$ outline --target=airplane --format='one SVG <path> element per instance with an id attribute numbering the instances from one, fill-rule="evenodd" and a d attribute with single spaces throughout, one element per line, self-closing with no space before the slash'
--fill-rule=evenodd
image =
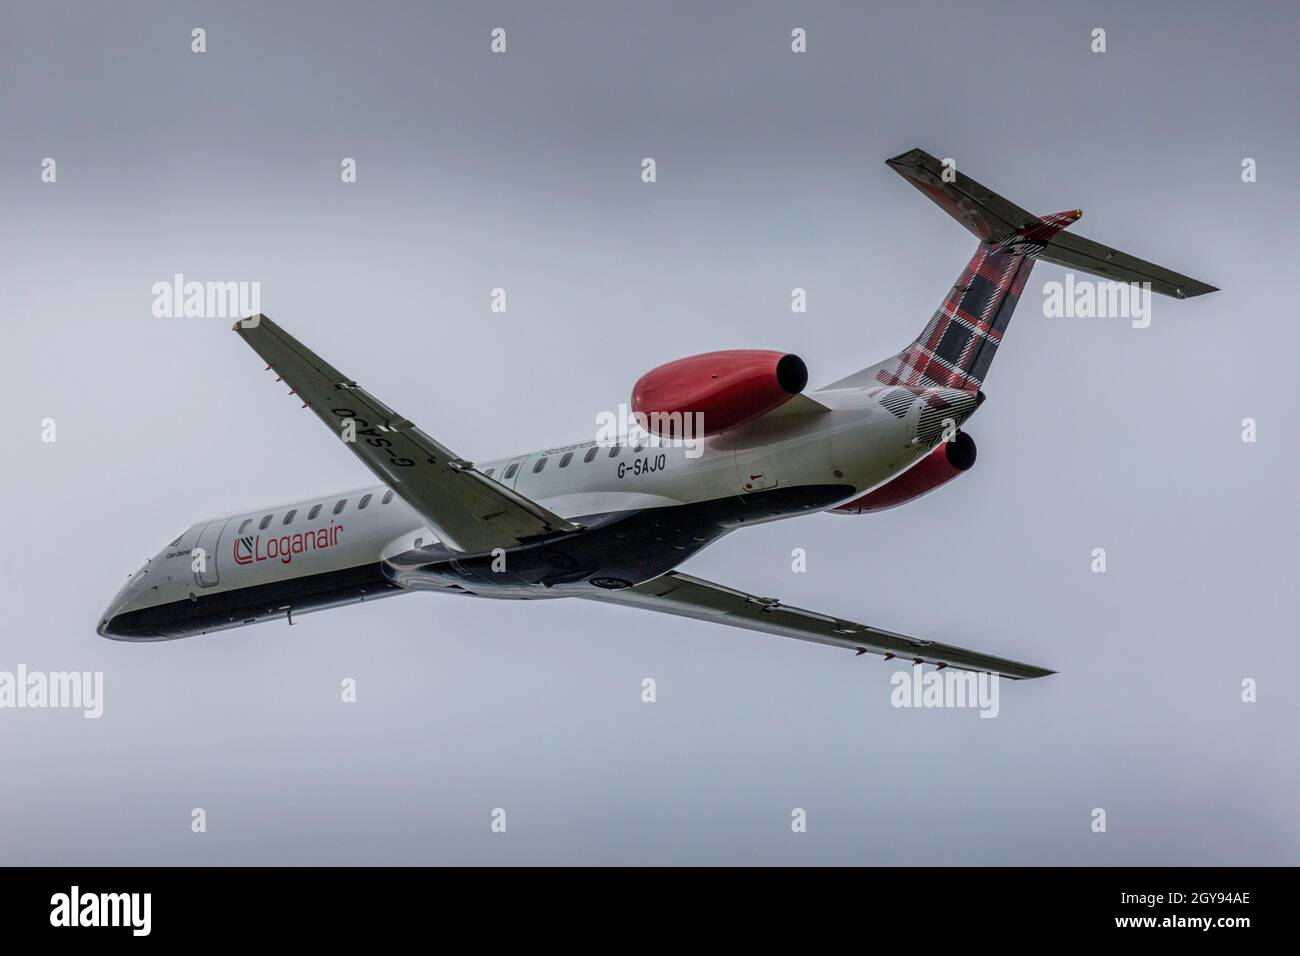
<path id="1" fill-rule="evenodd" d="M 681 616 L 907 661 L 1029 680 L 1055 673 L 1047 668 L 909 636 L 714 583 L 676 570 L 691 556 L 741 527 L 820 512 L 860 516 L 913 501 L 969 470 L 976 458 L 974 441 L 962 427 L 985 400 L 982 386 L 1036 259 L 1116 281 L 1148 284 L 1157 293 L 1183 299 L 1215 291 L 1214 287 L 1065 231 L 1082 213 L 1077 210 L 1037 217 L 917 148 L 886 163 L 980 240 L 975 253 L 918 337 L 898 353 L 809 394 L 807 366 L 793 353 L 748 349 L 707 353 L 670 362 L 643 375 L 634 386 L 631 407 L 648 425 L 627 442 L 589 440 L 474 464 L 446 448 L 261 314 L 236 322 L 235 331 L 380 483 L 198 521 L 157 553 L 130 579 L 101 617 L 98 634 L 133 643 L 182 638 L 328 608 L 418 591 L 503 599 L 578 598 Z M 704 426 L 695 448 L 683 439 L 691 415 Z"/>

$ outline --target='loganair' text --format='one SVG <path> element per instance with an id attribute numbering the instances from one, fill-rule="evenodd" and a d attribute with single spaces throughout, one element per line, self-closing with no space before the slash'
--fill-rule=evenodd
<path id="1" fill-rule="evenodd" d="M 233 558 L 238 565 L 245 565 L 278 558 L 283 564 L 290 564 L 295 556 L 306 552 L 331 548 L 337 545 L 343 526 L 331 524 L 331 526 L 312 531 L 269 537 L 264 540 L 260 534 L 236 538 L 233 547 Z"/>

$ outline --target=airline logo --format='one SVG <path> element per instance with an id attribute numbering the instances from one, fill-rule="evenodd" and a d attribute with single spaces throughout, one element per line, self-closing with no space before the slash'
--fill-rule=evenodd
<path id="1" fill-rule="evenodd" d="M 332 524 L 327 528 L 263 539 L 260 534 L 236 538 L 233 544 L 233 558 L 237 565 L 248 565 L 258 562 L 277 559 L 283 564 L 288 565 L 294 560 L 295 556 L 318 550 L 330 549 L 336 546 L 343 530 L 343 525 Z"/>

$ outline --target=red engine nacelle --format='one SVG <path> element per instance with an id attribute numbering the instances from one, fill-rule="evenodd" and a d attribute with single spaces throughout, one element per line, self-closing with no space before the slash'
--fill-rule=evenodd
<path id="1" fill-rule="evenodd" d="M 804 362 L 796 355 L 764 350 L 730 350 L 701 354 L 665 364 L 643 375 L 633 387 L 632 410 L 647 417 L 647 428 L 664 437 L 674 437 L 669 433 L 680 426 L 671 423 L 687 413 L 703 415 L 703 434 L 710 435 L 725 431 L 775 409 L 803 390 L 809 377 Z"/>
<path id="2" fill-rule="evenodd" d="M 831 511 L 838 514 L 858 514 L 885 510 L 922 496 L 946 483 L 974 465 L 976 457 L 976 447 L 972 438 L 964 432 L 958 432 L 954 439 L 939 446 L 930 454 L 908 470 L 863 496 Z"/>

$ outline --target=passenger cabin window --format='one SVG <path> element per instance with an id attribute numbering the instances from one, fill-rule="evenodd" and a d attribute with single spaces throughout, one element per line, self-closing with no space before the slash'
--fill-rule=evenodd
<path id="1" fill-rule="evenodd" d="M 289 525 L 293 520 L 296 514 L 296 509 L 292 509 L 288 512 L 287 512 L 282 522 L 285 525 Z"/>
<path id="2" fill-rule="evenodd" d="M 559 463 L 559 467 L 562 468 L 567 467 L 573 458 L 573 452 L 569 452 L 564 454 Z"/>
<path id="3" fill-rule="evenodd" d="M 610 448 L 609 457 L 614 458 L 618 456 L 621 450 L 622 446 L 616 444 Z"/>
<path id="4" fill-rule="evenodd" d="M 548 460 L 548 458 L 544 456 L 537 461 L 532 469 L 533 473 L 540 473 L 545 466 Z"/>
<path id="5" fill-rule="evenodd" d="M 381 500 L 381 504 L 387 504 L 391 502 L 394 496 L 394 492 L 392 490 L 388 490 Z"/>
<path id="6" fill-rule="evenodd" d="M 584 458 L 584 463 L 589 463 L 593 461 L 599 450 L 599 446 L 593 446 L 586 454 Z"/>
<path id="7" fill-rule="evenodd" d="M 264 530 L 268 527 L 271 522 L 273 515 L 269 514 L 263 518 L 259 524 L 259 530 Z"/>
<path id="8" fill-rule="evenodd" d="M 518 469 L 518 463 L 511 463 L 508 467 L 503 476 L 503 479 L 508 480 L 514 477 Z"/>
<path id="9" fill-rule="evenodd" d="M 423 538 L 416 538 L 414 541 L 414 548 L 420 548 L 423 543 Z"/>
<path id="10" fill-rule="evenodd" d="M 254 519 L 248 518 L 243 521 L 240 526 L 238 531 L 238 535 L 242 536 L 245 532 L 248 527 Z"/>
<path id="11" fill-rule="evenodd" d="M 316 504 L 310 511 L 308 516 L 308 520 L 314 520 L 320 512 L 322 506 L 320 504 Z"/>
<path id="12" fill-rule="evenodd" d="M 358 510 L 365 509 L 368 505 L 372 497 L 372 494 L 365 494 L 359 501 L 358 506 Z"/>
<path id="13" fill-rule="evenodd" d="M 344 508 L 346 504 L 346 499 L 340 499 L 336 504 L 333 509 L 333 514 L 336 515 L 340 514 Z"/>

